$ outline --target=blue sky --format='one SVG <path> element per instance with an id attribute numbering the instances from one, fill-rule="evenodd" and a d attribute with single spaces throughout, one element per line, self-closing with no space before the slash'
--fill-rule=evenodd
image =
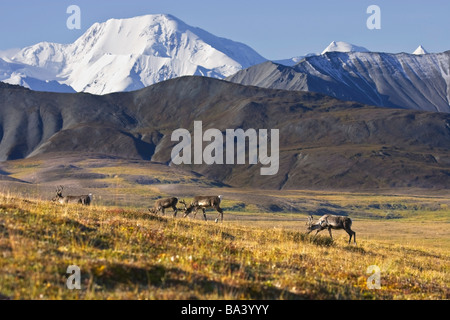
<path id="1" fill-rule="evenodd" d="M 216 35 L 245 43 L 269 59 L 282 59 L 308 53 L 321 52 L 332 40 L 345 41 L 368 48 L 373 51 L 398 52 L 413 52 L 421 43 L 429 52 L 439 52 L 450 50 L 450 1 L 432 0 L 428 1 L 382 0 L 317 0 L 313 1 L 293 0 L 228 0 L 224 1 L 210 0 L 107 0 L 16 0 L 12 1 L 0 0 L 0 50 L 12 48 L 20 48 L 43 41 L 66 43 L 71 43 L 95 22 L 103 22 L 110 18 L 127 18 L 140 15 L 156 13 L 165 13 L 172 14 L 190 25 L 202 28 Z M 69 16 L 66 12 L 67 7 L 73 4 L 81 6 L 82 30 L 68 30 L 65 22 Z M 381 30 L 370 30 L 365 26 L 369 16 L 366 12 L 368 5 L 377 4 L 381 9 Z"/>

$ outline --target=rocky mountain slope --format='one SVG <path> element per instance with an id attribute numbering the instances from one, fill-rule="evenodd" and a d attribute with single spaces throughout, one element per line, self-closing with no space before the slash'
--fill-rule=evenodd
<path id="1" fill-rule="evenodd" d="M 266 62 L 241 71 L 226 79 L 232 82 L 269 88 L 306 91 L 322 93 L 344 100 L 354 101 L 377 106 L 443 112 L 450 112 L 450 51 L 437 54 L 397 54 L 362 52 L 329 52 L 322 55 L 307 57 L 292 67 Z"/>

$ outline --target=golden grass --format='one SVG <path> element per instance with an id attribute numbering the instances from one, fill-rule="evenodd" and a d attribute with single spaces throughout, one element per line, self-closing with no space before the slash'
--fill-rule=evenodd
<path id="1" fill-rule="evenodd" d="M 355 221 L 354 226 L 359 242 L 357 246 L 347 244 L 343 232 L 336 233 L 334 242 L 325 234 L 314 239 L 302 233 L 302 219 L 290 215 L 284 216 L 264 215 L 254 219 L 248 216 L 241 220 L 227 214 L 223 224 L 188 219 L 153 216 L 142 210 L 94 206 L 88 208 L 76 206 L 61 206 L 46 202 L 3 195 L 0 200 L 0 294 L 14 299 L 449 299 L 449 279 L 450 257 L 448 246 L 435 247 L 430 243 L 404 243 L 385 237 L 393 231 L 402 232 L 407 224 L 397 221 L 389 225 L 390 231 L 374 232 L 377 221 Z M 67 268 L 72 264 L 81 268 L 82 290 L 70 290 L 66 288 Z M 381 290 L 367 289 L 367 269 L 371 264 L 381 267 Z M 427 225 L 423 233 L 432 239 L 434 234 L 443 232 L 443 226 Z M 438 238 L 448 245 L 448 236 L 440 234 Z"/>

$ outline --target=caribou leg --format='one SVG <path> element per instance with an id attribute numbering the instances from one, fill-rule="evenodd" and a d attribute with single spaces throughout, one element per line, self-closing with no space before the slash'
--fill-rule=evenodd
<path id="1" fill-rule="evenodd" d="M 331 229 L 332 228 L 328 228 L 329 233 L 332 240 L 333 240 Z"/>
<path id="2" fill-rule="evenodd" d="M 356 243 L 356 234 L 351 228 L 351 224 L 352 226 L 351 220 L 349 223 L 345 223 L 344 226 L 344 230 L 350 235 L 348 244 L 352 243 L 351 242 L 352 236 L 354 240 L 355 245 Z"/>
<path id="3" fill-rule="evenodd" d="M 196 219 L 196 216 L 198 212 L 198 207 L 196 207 L 195 210 L 194 214 L 193 219 Z"/>
<path id="4" fill-rule="evenodd" d="M 216 211 L 218 211 L 218 215 L 215 222 L 217 223 L 219 221 L 219 217 L 221 218 L 221 222 L 223 222 L 223 210 L 219 207 L 215 207 Z"/>
<path id="5" fill-rule="evenodd" d="M 189 210 L 185 210 L 185 214 L 184 214 L 183 218 L 185 218 L 193 211 Z"/>
<path id="6" fill-rule="evenodd" d="M 178 209 L 177 208 L 175 204 L 174 206 L 172 206 L 173 211 L 174 209 L 174 213 L 173 217 L 175 218 L 177 214 Z"/>
<path id="7" fill-rule="evenodd" d="M 319 232 L 320 232 L 324 229 L 318 229 L 316 233 L 313 238 L 315 238 Z"/>
<path id="8" fill-rule="evenodd" d="M 348 244 L 352 243 L 351 242 L 352 236 L 354 240 L 354 244 L 356 244 L 356 232 L 355 232 L 351 230 L 347 230 L 345 231 L 349 234 L 350 238 L 349 236 L 349 240 Z"/>

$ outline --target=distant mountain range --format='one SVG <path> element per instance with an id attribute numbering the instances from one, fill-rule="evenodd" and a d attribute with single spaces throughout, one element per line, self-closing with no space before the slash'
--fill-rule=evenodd
<path id="1" fill-rule="evenodd" d="M 437 54 L 426 54 L 421 49 L 414 54 L 402 53 L 398 54 L 363 52 L 327 52 L 321 55 L 307 57 L 291 67 L 278 64 L 269 61 L 238 72 L 226 80 L 236 83 L 271 88 L 315 92 L 322 93 L 342 100 L 355 101 L 366 104 L 384 107 L 402 108 L 429 111 L 450 112 L 450 51 Z"/>
<path id="2" fill-rule="evenodd" d="M 341 101 L 321 94 L 260 88 L 240 85 L 210 78 L 190 76 L 169 80 L 138 91 L 111 94 L 99 96 L 81 93 L 68 94 L 37 92 L 20 87 L 0 83 L 0 161 L 37 157 L 44 159 L 71 153 L 87 157 L 95 153 L 117 158 L 140 159 L 171 165 L 171 151 L 177 143 L 171 141 L 172 132 L 182 127 L 192 131 L 194 121 L 203 121 L 204 129 L 216 128 L 224 132 L 229 128 L 280 129 L 280 171 L 275 176 L 260 176 L 260 165 L 197 165 L 177 167 L 202 174 L 213 180 L 233 186 L 284 189 L 331 189 L 363 189 L 399 187 L 450 188 L 450 114 L 372 107 L 358 103 Z"/>
<path id="3" fill-rule="evenodd" d="M 341 99 L 379 106 L 445 112 L 450 112 L 450 86 L 449 53 L 429 54 L 421 45 L 412 55 L 404 54 L 374 53 L 363 47 L 340 41 L 333 41 L 323 52 L 269 62 L 247 45 L 215 36 L 201 29 L 193 27 L 170 15 L 158 14 L 125 19 L 112 19 L 102 23 L 96 23 L 72 44 L 61 44 L 44 42 L 19 50 L 0 52 L 0 81 L 23 86 L 38 91 L 61 92 L 83 92 L 101 95 L 111 93 L 137 90 L 159 82 L 186 75 L 197 75 L 227 80 L 241 84 L 289 90 L 298 90 L 322 93 Z"/>
<path id="4" fill-rule="evenodd" d="M 333 41 L 321 54 L 310 54 L 274 62 L 268 61 L 246 45 L 215 36 L 201 29 L 192 27 L 169 15 L 149 15 L 134 18 L 96 23 L 75 42 L 67 45 L 44 42 L 19 50 L 0 52 L 0 112 L 0 161 L 40 157 L 64 156 L 70 153 L 89 156 L 99 154 L 114 158 L 141 159 L 171 166 L 171 150 L 177 143 L 171 141 L 172 131 L 181 128 L 192 129 L 194 121 L 202 121 L 205 129 L 276 129 L 280 129 L 280 170 L 276 176 L 260 176 L 260 165 L 194 165 L 180 167 L 232 186 L 283 189 L 310 189 L 436 188 L 450 189 L 450 51 L 430 54 L 421 46 L 412 54 L 403 53 L 397 54 L 371 52 L 365 48 L 347 43 Z"/>

